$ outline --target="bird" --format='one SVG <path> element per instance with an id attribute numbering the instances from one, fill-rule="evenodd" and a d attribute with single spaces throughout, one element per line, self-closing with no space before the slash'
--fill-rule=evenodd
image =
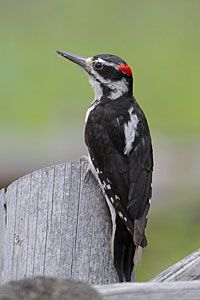
<path id="1" fill-rule="evenodd" d="M 88 157 L 90 169 L 97 180 L 100 186 L 110 211 L 112 222 L 112 232 L 111 247 L 114 263 L 120 282 L 130 282 L 132 277 L 132 273 L 141 257 L 141 249 L 147 246 L 147 241 L 145 233 L 152 194 L 153 152 L 152 141 L 150 131 L 147 120 L 143 111 L 140 107 L 133 94 L 133 72 L 130 66 L 121 58 L 112 54 L 100 54 L 85 58 L 66 52 L 57 50 L 58 55 L 71 61 L 81 67 L 89 77 L 89 81 L 94 91 L 95 96 L 93 101 L 87 111 L 85 121 L 85 140 L 88 150 Z"/>

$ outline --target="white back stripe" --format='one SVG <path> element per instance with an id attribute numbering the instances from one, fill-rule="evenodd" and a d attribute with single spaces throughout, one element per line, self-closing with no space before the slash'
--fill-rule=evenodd
<path id="1" fill-rule="evenodd" d="M 136 114 L 133 113 L 134 110 L 132 106 L 129 110 L 130 120 L 124 125 L 125 143 L 124 153 L 125 155 L 129 155 L 129 154 L 132 149 L 132 145 L 135 139 L 135 135 L 136 133 L 137 127 L 139 120 Z"/>

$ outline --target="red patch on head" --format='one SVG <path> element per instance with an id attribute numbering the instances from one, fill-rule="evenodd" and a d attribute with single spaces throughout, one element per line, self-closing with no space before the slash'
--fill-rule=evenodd
<path id="1" fill-rule="evenodd" d="M 119 70 L 125 74 L 129 74 L 127 75 L 133 76 L 132 70 L 131 69 L 129 65 L 125 64 L 122 64 L 118 66 L 118 70 Z"/>

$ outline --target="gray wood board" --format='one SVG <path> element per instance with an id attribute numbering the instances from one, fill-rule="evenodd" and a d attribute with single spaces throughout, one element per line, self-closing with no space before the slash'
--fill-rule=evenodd
<path id="1" fill-rule="evenodd" d="M 162 272 L 151 280 L 153 282 L 162 282 L 179 281 L 183 281 L 200 280 L 200 250 L 197 250 L 188 256 L 184 258 L 178 262 Z"/>
<path id="2" fill-rule="evenodd" d="M 5 215 L 5 206 L 4 208 L 5 200 L 5 190 L 3 189 L 1 190 L 0 191 L 0 277 L 1 279 L 1 275 L 3 267 L 3 261 L 4 243 L 4 234 L 5 220 L 6 222 Z"/>
<path id="3" fill-rule="evenodd" d="M 97 284 L 114 283 L 119 281 L 112 261 L 110 244 L 111 240 L 111 223 L 109 211 L 96 180 L 91 176 L 85 181 L 88 164 L 82 160 L 79 162 L 67 163 L 38 170 L 17 180 L 9 186 L 5 195 L 5 199 L 7 204 L 7 221 L 4 232 L 4 252 L 3 275 L 3 282 L 20 279 L 29 276 L 43 275 L 50 276 L 75 279 Z"/>
<path id="4" fill-rule="evenodd" d="M 162 300 L 200 300 L 200 281 L 193 281 L 191 282 L 180 282 L 158 283 L 129 283 L 115 284 L 111 284 L 100 286 L 95 286 L 96 290 L 100 293 L 104 300 L 122 300 L 120 299 L 127 300 Z"/>

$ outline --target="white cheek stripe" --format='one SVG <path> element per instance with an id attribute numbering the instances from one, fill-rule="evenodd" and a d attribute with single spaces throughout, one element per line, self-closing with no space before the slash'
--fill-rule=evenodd
<path id="1" fill-rule="evenodd" d="M 89 81 L 95 93 L 95 99 L 96 99 L 100 100 L 103 95 L 103 91 L 100 83 L 101 83 L 107 86 L 111 91 L 109 98 L 112 100 L 114 100 L 118 98 L 128 91 L 128 87 L 127 82 L 125 78 L 121 78 L 123 79 L 117 81 L 113 81 L 109 79 L 105 79 L 96 71 L 92 68 L 92 58 L 87 58 L 86 62 L 90 71 L 90 73 L 94 76 L 89 75 Z M 97 60 L 108 66 L 112 66 L 116 68 L 116 65 L 112 63 L 106 62 L 100 58 Z"/>
<path id="2" fill-rule="evenodd" d="M 105 65 L 107 66 L 111 66 L 115 68 L 116 70 L 117 68 L 116 64 L 115 64 L 111 62 L 106 61 L 101 58 L 98 58 L 96 61 L 100 62 Z"/>
<path id="3" fill-rule="evenodd" d="M 95 95 L 95 100 L 100 100 L 102 98 L 103 94 L 103 90 L 101 86 L 100 82 L 99 82 L 96 80 L 95 79 L 93 76 L 89 75 L 89 82 L 91 85 L 94 91 Z"/>
<path id="4" fill-rule="evenodd" d="M 102 59 L 103 58 L 97 58 L 99 59 L 95 60 L 95 62 L 101 62 L 103 64 L 107 66 L 111 66 L 117 69 L 117 65 L 111 62 L 108 62 Z M 93 57 L 89 57 L 86 59 L 86 63 L 89 68 L 92 68 L 93 61 Z"/>
<path id="5" fill-rule="evenodd" d="M 94 76 L 94 77 L 89 75 L 89 81 L 95 93 L 95 99 L 101 100 L 100 99 L 102 98 L 103 94 L 103 90 L 101 86 L 100 82 L 106 86 L 111 90 L 110 95 L 107 97 L 110 98 L 112 100 L 114 100 L 118 98 L 127 92 L 128 92 L 128 86 L 125 78 L 120 79 L 122 80 L 116 81 L 106 80 L 96 72 L 93 70 L 92 72 Z"/>
<path id="6" fill-rule="evenodd" d="M 136 133 L 137 127 L 139 120 L 136 114 L 133 113 L 134 108 L 130 108 L 129 110 L 130 120 L 124 126 L 125 144 L 124 153 L 125 155 L 129 155 L 129 154 L 132 149 L 132 145 L 135 139 L 135 135 Z"/>
<path id="7" fill-rule="evenodd" d="M 127 83 L 125 78 L 123 78 L 119 81 L 113 82 L 107 86 L 112 90 L 110 94 L 110 99 L 113 100 L 117 99 L 118 98 L 127 92 L 128 92 L 128 88 Z"/>

